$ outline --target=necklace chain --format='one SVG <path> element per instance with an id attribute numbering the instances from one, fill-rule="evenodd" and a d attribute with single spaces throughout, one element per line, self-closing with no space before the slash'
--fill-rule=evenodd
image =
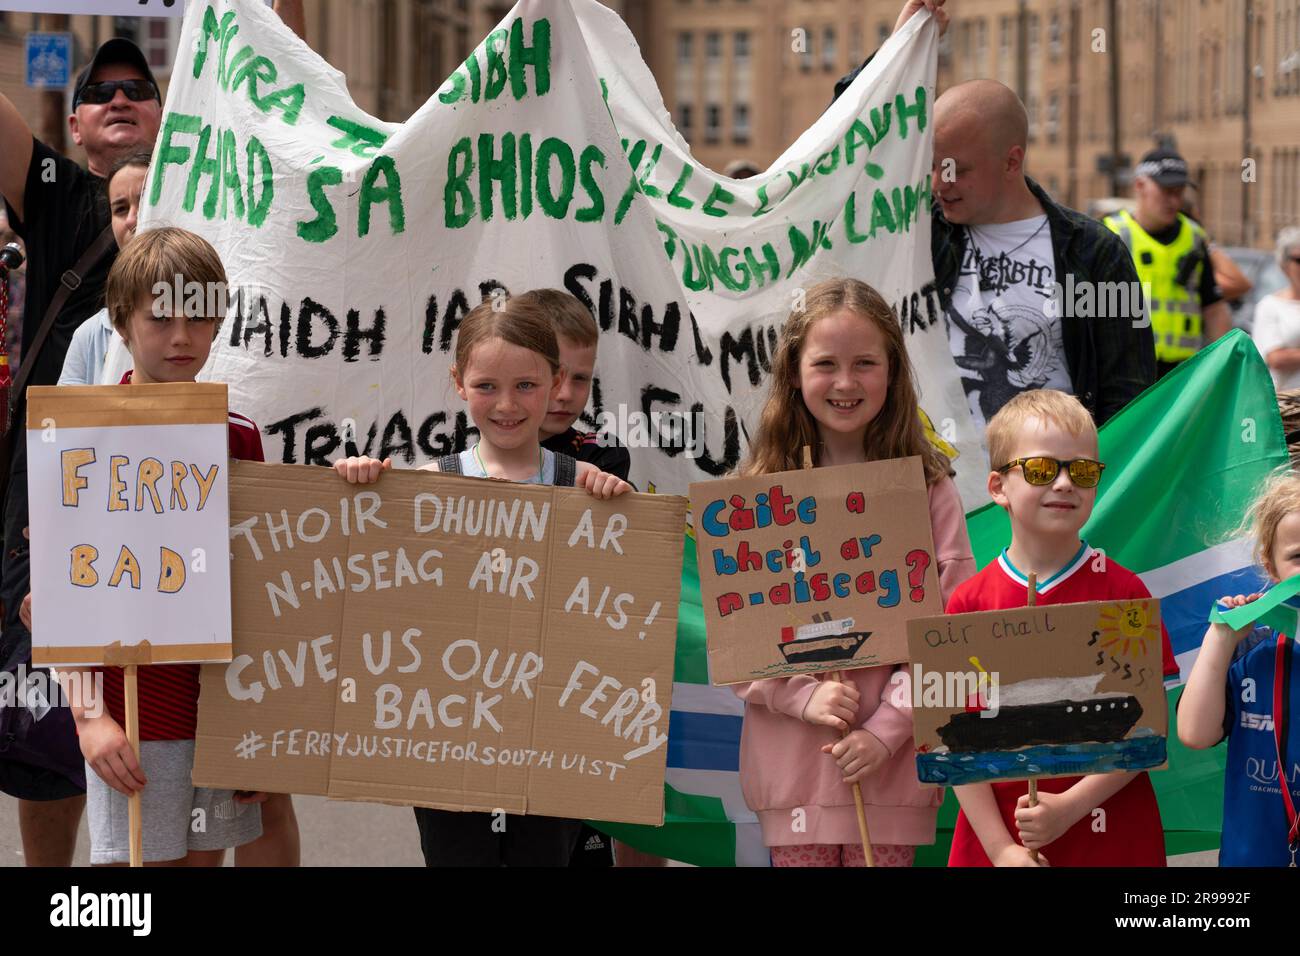
<path id="1" fill-rule="evenodd" d="M 1039 235 L 1048 222 L 1047 218 L 1044 214 L 1043 220 L 1030 236 L 1012 249 L 1003 253 L 999 253 L 999 255 L 1005 255 L 1009 258 L 1013 254 L 1025 246 Z M 972 231 L 972 241 L 981 259 L 986 259 L 990 258 L 983 253 L 975 239 Z"/>
<path id="2" fill-rule="evenodd" d="M 473 452 L 479 466 L 485 475 L 490 478 L 494 477 L 489 472 L 481 456 L 478 442 L 473 447 Z M 539 446 L 539 465 L 538 472 L 539 478 L 544 468 L 544 450 Z"/>

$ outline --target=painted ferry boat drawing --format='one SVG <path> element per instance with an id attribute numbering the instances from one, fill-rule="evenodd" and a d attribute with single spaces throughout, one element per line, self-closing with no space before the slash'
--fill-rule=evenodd
<path id="1" fill-rule="evenodd" d="M 978 703 L 955 715 L 936 731 L 948 751 L 955 752 L 1001 751 L 1046 744 L 1106 743 L 1123 740 L 1142 716 L 1143 710 L 1136 696 L 1120 692 L 1097 693 L 1096 689 L 1104 674 L 1083 677 L 1030 679 L 1010 684 L 1000 689 L 996 714 L 983 712 Z"/>
<path id="2" fill-rule="evenodd" d="M 788 626 L 781 629 L 781 641 L 779 647 L 787 663 L 793 665 L 851 659 L 871 635 L 871 631 L 854 631 L 854 618 L 831 620 L 829 613 L 814 616 L 814 622 L 797 628 Z"/>

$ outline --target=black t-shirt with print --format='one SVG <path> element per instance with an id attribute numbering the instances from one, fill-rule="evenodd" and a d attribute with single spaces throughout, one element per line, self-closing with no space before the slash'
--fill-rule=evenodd
<path id="1" fill-rule="evenodd" d="M 601 470 L 615 475 L 623 480 L 627 480 L 630 472 L 630 455 L 628 449 L 617 445 L 605 446 L 600 444 L 598 432 L 580 432 L 571 427 L 564 432 L 551 437 L 541 443 L 543 447 L 555 452 L 561 452 L 569 455 L 579 461 L 590 463 Z"/>

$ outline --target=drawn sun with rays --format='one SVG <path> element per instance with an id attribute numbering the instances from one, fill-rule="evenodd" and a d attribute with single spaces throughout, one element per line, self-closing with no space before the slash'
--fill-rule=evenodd
<path id="1" fill-rule="evenodd" d="M 1101 647 L 1112 655 L 1135 659 L 1143 657 L 1146 653 L 1149 641 L 1158 641 L 1160 637 L 1159 620 L 1152 617 L 1150 605 L 1144 602 L 1116 602 L 1103 608 L 1098 619 L 1097 629 L 1101 636 Z"/>

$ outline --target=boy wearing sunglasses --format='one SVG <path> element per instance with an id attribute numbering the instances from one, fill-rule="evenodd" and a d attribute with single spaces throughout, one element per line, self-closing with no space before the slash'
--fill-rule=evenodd
<path id="1" fill-rule="evenodd" d="M 952 614 L 1028 606 L 1028 572 L 1036 573 L 1037 604 L 1062 604 L 1101 600 L 1149 598 L 1151 593 L 1137 576 L 1079 538 L 1091 513 L 1105 466 L 1099 460 L 1098 433 L 1092 417 L 1076 398 L 1055 390 L 1029 390 L 1014 397 L 991 420 L 986 428 L 991 468 L 987 484 L 991 498 L 1009 513 L 1012 539 L 998 558 L 955 590 L 945 611 Z M 1161 820 L 1148 774 L 1141 772 L 1040 779 L 1037 806 L 1030 807 L 1026 780 L 955 787 L 961 806 L 948 865 L 954 866 L 1164 866 L 1166 861 Z M 1164 675 L 1179 672 L 1162 624 Z M 1036 865 L 1029 850 L 1041 851 Z"/>

